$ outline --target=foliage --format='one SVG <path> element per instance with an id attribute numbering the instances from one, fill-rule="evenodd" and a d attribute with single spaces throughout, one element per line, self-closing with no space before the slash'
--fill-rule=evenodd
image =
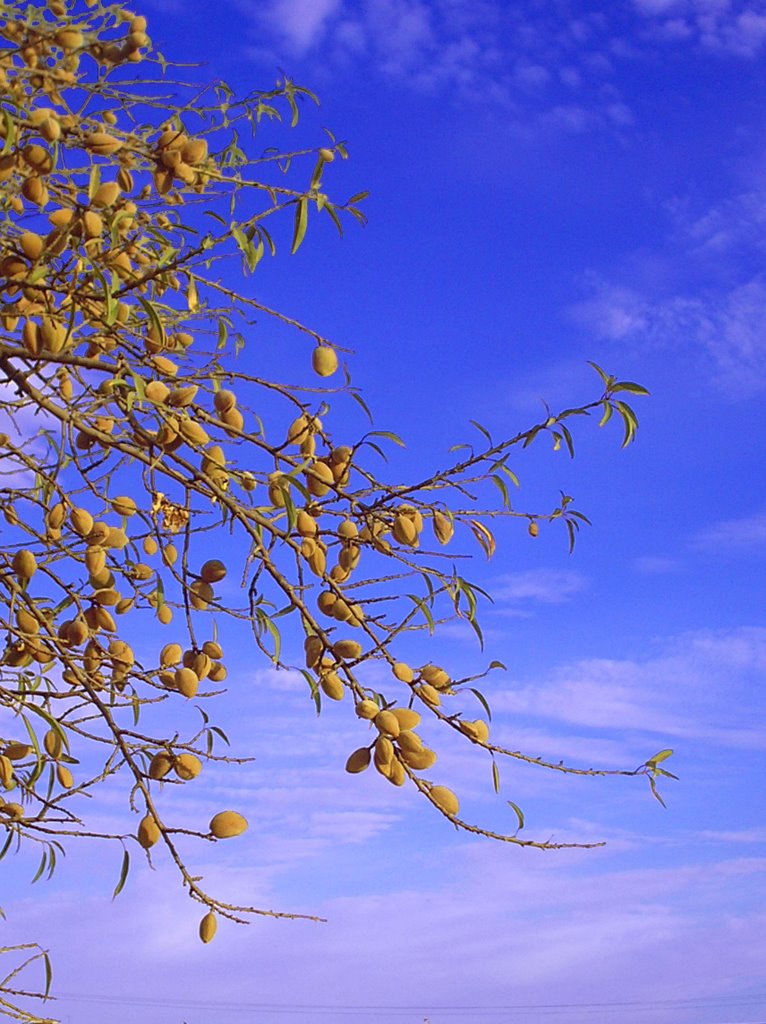
<path id="1" fill-rule="evenodd" d="M 270 218 L 291 217 L 293 253 L 315 218 L 364 221 L 360 194 L 340 203 L 323 190 L 334 160 L 348 154 L 332 134 L 307 150 L 264 149 L 260 133 L 298 122 L 299 106 L 314 96 L 285 77 L 271 90 L 237 98 L 222 81 L 204 89 L 172 80 L 173 68 L 152 49 L 144 17 L 90 0 L 86 7 L 6 1 L 0 5 L 0 50 L 1 385 L 4 389 L 2 451 L 3 536 L 0 551 L 0 618 L 7 638 L 0 675 L 0 856 L 27 843 L 40 847 L 39 875 L 50 874 L 70 837 L 110 840 L 125 849 L 117 892 L 128 875 L 131 854 L 164 843 L 188 892 L 205 910 L 199 935 L 209 942 L 218 917 L 295 916 L 261 908 L 225 904 L 201 887 L 178 848 L 179 835 L 214 841 L 235 836 L 247 826 L 240 814 L 223 810 L 205 827 L 168 821 L 157 807 L 158 790 L 191 784 L 209 761 L 239 762 L 225 752 L 225 736 L 204 711 L 205 698 L 220 691 L 228 673 L 220 633 L 229 617 L 250 623 L 257 648 L 279 669 L 296 661 L 289 625 L 294 620 L 305 639 L 300 668 L 314 702 L 343 699 L 359 720 L 360 746 L 348 758 L 349 773 L 373 766 L 392 785 L 411 785 L 456 827 L 522 846 L 569 846 L 522 838 L 523 812 L 511 802 L 518 829 L 504 836 L 462 819 L 454 792 L 428 779 L 437 758 L 415 731 L 424 714 L 486 752 L 499 790 L 498 761 L 507 757 L 572 774 L 656 774 L 659 756 L 638 769 L 610 772 L 549 763 L 491 742 L 488 704 L 475 685 L 496 663 L 458 680 L 442 665 L 406 665 L 396 650 L 408 634 L 463 618 L 482 640 L 477 607 L 484 596 L 439 549 L 469 538 L 490 558 L 497 544 L 490 524 L 500 518 L 519 520 L 533 538 L 543 523 L 562 521 L 572 546 L 584 518 L 566 494 L 551 512 L 518 511 L 511 499 L 513 451 L 545 439 L 574 453 L 571 422 L 596 411 L 603 426 L 615 412 L 629 443 L 638 425 L 624 395 L 645 395 L 644 388 L 602 372 L 596 397 L 497 442 L 478 424 L 479 444 L 456 446 L 453 462 L 416 483 L 386 482 L 373 465 L 398 436 L 373 429 L 358 437 L 336 437 L 329 397 L 363 402 L 327 338 L 255 300 L 247 280 L 266 254 L 275 254 Z M 293 330 L 296 344 L 309 344 L 314 381 L 299 386 L 261 377 L 250 345 L 256 313 Z M 103 832 L 87 818 L 86 794 L 128 775 L 131 811 L 141 816 L 120 834 Z M 179 708 L 198 701 L 201 727 L 189 736 L 176 731 Z M 240 554 L 235 567 L 204 556 L 213 536 Z M 243 580 L 240 603 L 222 598 L 219 583 L 234 570 Z M 387 667 L 391 678 L 383 693 L 364 681 L 368 664 Z M 461 693 L 476 695 L 487 718 L 468 719 Z M 151 660 L 135 654 L 137 638 L 159 636 Z M 263 423 L 253 409 L 273 410 Z"/>

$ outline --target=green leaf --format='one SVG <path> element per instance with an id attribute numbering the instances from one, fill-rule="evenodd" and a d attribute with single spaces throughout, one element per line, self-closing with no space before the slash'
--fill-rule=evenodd
<path id="1" fill-rule="evenodd" d="M 403 448 L 407 447 L 406 446 L 402 439 L 396 434 L 390 431 L 375 430 L 369 432 L 365 435 L 365 439 L 369 437 L 382 437 L 392 441 L 394 443 Z"/>
<path id="2" fill-rule="evenodd" d="M 16 137 L 15 125 L 8 109 L 3 106 L 2 111 L 5 129 L 4 134 L 4 143 L 0 155 L 4 156 L 11 152 L 14 146 Z"/>
<path id="3" fill-rule="evenodd" d="M 493 757 L 492 764 L 492 770 L 493 786 L 496 793 L 499 794 L 500 790 L 500 779 L 499 770 L 496 762 Z"/>
<path id="4" fill-rule="evenodd" d="M 469 421 L 479 432 L 483 434 L 490 444 L 492 444 L 492 440 L 491 436 L 486 428 L 484 428 L 481 424 L 471 418 Z"/>
<path id="5" fill-rule="evenodd" d="M 646 767 L 653 767 L 669 758 L 674 752 L 672 748 L 665 748 L 646 761 Z"/>
<path id="6" fill-rule="evenodd" d="M 517 831 L 523 830 L 524 826 L 524 821 L 525 821 L 523 812 L 519 806 L 514 802 L 508 799 L 507 804 L 513 809 L 516 815 L 518 822 L 518 827 Z"/>
<path id="7" fill-rule="evenodd" d="M 296 206 L 294 228 L 291 252 L 292 255 L 298 250 L 305 236 L 308 219 L 308 200 L 304 195 L 298 202 Z"/>
<path id="8" fill-rule="evenodd" d="M 471 687 L 470 692 L 475 696 L 482 706 L 486 713 L 489 721 L 492 721 L 492 714 L 491 709 L 484 695 L 478 690 Z"/>
<path id="9" fill-rule="evenodd" d="M 47 951 L 43 951 L 42 955 L 44 963 L 45 978 L 44 997 L 48 998 L 50 991 L 52 979 L 52 969 L 50 959 Z"/>
<path id="10" fill-rule="evenodd" d="M 646 396 L 650 395 L 650 392 L 642 386 L 634 382 L 626 381 L 621 381 L 614 384 L 610 387 L 610 392 L 615 393 L 621 391 L 626 391 L 633 394 Z"/>
<path id="11" fill-rule="evenodd" d="M 608 387 L 614 382 L 614 378 L 606 374 L 604 370 L 593 361 L 588 360 L 589 365 L 590 365 L 594 368 L 601 378 L 604 384 Z"/>
<path id="12" fill-rule="evenodd" d="M 598 426 L 602 427 L 606 425 L 612 417 L 613 411 L 611 404 L 606 400 L 603 404 L 603 414 Z"/>
<path id="13" fill-rule="evenodd" d="M 138 294 L 138 300 L 144 308 L 153 326 L 159 335 L 163 347 L 166 341 L 166 336 L 163 322 L 159 316 L 156 309 L 153 304 Z"/>
<path id="14" fill-rule="evenodd" d="M 510 509 L 511 505 L 510 496 L 506 484 L 498 474 L 492 474 L 491 479 L 499 490 L 503 498 L 503 502 L 506 508 Z"/>
<path id="15" fill-rule="evenodd" d="M 125 847 L 123 854 L 121 869 L 119 879 L 113 893 L 112 899 L 116 898 L 124 888 L 128 876 L 130 865 L 130 857 L 128 849 Z"/>
<path id="16" fill-rule="evenodd" d="M 100 166 L 97 164 L 93 164 L 89 177 L 88 192 L 88 196 L 89 200 L 92 200 L 96 193 L 101 183 L 100 170 Z"/>
<path id="17" fill-rule="evenodd" d="M 518 478 L 514 472 L 510 470 L 507 466 L 503 464 L 500 468 L 512 482 L 517 488 L 520 488 L 520 482 Z"/>
<path id="18" fill-rule="evenodd" d="M 426 619 L 429 627 L 429 635 L 433 635 L 435 630 L 435 623 L 430 610 L 424 601 L 416 595 L 409 594 L 407 595 L 420 610 Z"/>
<path id="19" fill-rule="evenodd" d="M 649 778 L 652 793 L 654 796 L 663 807 L 666 808 L 666 804 L 659 793 L 656 786 L 655 779 L 652 777 Z"/>

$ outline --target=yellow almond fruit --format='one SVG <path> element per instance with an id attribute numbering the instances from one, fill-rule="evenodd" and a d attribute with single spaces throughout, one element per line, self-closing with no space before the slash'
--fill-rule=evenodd
<path id="1" fill-rule="evenodd" d="M 69 789 L 73 787 L 74 783 L 74 779 L 71 771 L 65 764 L 56 764 L 56 776 L 60 786 L 65 789 Z"/>
<path id="2" fill-rule="evenodd" d="M 182 657 L 182 647 L 177 643 L 168 643 L 161 649 L 159 661 L 161 668 L 166 668 L 180 664 Z"/>
<path id="3" fill-rule="evenodd" d="M 381 710 L 374 718 L 374 724 L 381 734 L 395 738 L 399 735 L 400 729 L 399 720 L 393 712 L 388 710 Z"/>
<path id="4" fill-rule="evenodd" d="M 416 688 L 415 691 L 420 698 L 433 707 L 438 707 L 441 703 L 440 693 L 432 686 L 426 683 L 423 683 Z"/>
<path id="5" fill-rule="evenodd" d="M 33 232 L 26 231 L 19 237 L 19 246 L 26 257 L 31 260 L 37 260 L 42 253 L 45 247 L 44 239 L 39 235 Z"/>
<path id="6" fill-rule="evenodd" d="M 445 545 L 449 542 L 454 534 L 454 527 L 452 521 L 445 515 L 438 511 L 434 511 L 432 520 L 433 532 L 440 544 Z"/>
<path id="7" fill-rule="evenodd" d="M 439 690 L 448 687 L 450 682 L 450 677 L 442 667 L 430 664 L 421 669 L 420 674 L 421 678 L 428 684 Z"/>
<path id="8" fill-rule="evenodd" d="M 98 187 L 91 201 L 94 206 L 103 207 L 110 207 L 116 202 L 121 193 L 120 185 L 116 182 L 105 182 Z"/>
<path id="9" fill-rule="evenodd" d="M 56 760 L 60 757 L 62 750 L 62 740 L 60 734 L 51 728 L 45 734 L 43 740 L 43 745 L 46 752 L 52 759 Z"/>
<path id="10" fill-rule="evenodd" d="M 25 608 L 21 607 L 16 610 L 16 621 L 19 628 L 22 632 L 32 635 L 39 633 L 40 628 L 40 624 L 36 616 Z"/>
<path id="11" fill-rule="evenodd" d="M 92 516 L 85 508 L 74 508 L 70 515 L 70 524 L 72 528 L 79 536 L 84 537 L 88 536 L 93 529 L 94 521 Z"/>
<path id="12" fill-rule="evenodd" d="M 328 377 L 334 374 L 338 368 L 338 357 L 334 350 L 328 346 L 317 346 L 314 350 L 312 356 L 312 366 L 315 373 L 322 377 Z"/>
<path id="13" fill-rule="evenodd" d="M 313 668 L 318 664 L 321 658 L 324 647 L 322 640 L 319 636 L 312 635 L 307 637 L 304 641 L 305 662 L 307 668 Z"/>
<path id="14" fill-rule="evenodd" d="M 149 849 L 155 845 L 161 837 L 161 833 L 156 821 L 152 815 L 148 814 L 140 821 L 137 831 L 137 839 L 140 845 L 145 849 Z"/>
<path id="15" fill-rule="evenodd" d="M 415 710 L 408 708 L 394 708 L 390 710 L 397 719 L 401 730 L 411 730 L 417 727 L 421 720 L 420 714 Z"/>
<path id="16" fill-rule="evenodd" d="M 406 772 L 401 761 L 397 758 L 394 758 L 390 764 L 388 774 L 386 776 L 389 782 L 396 786 L 403 786 L 406 781 Z"/>
<path id="17" fill-rule="evenodd" d="M 18 742 L 9 742 L 3 750 L 3 755 L 11 761 L 22 761 L 27 759 L 32 753 L 32 748 L 29 744 Z"/>
<path id="18" fill-rule="evenodd" d="M 213 587 L 204 580 L 196 580 L 189 586 L 189 598 L 191 606 L 196 610 L 206 610 L 214 597 Z"/>
<path id="19" fill-rule="evenodd" d="M 392 666 L 392 672 L 397 679 L 405 683 L 412 683 L 415 677 L 412 669 L 406 663 L 398 662 Z"/>
<path id="20" fill-rule="evenodd" d="M 334 672 L 330 672 L 323 675 L 320 680 L 320 687 L 327 697 L 335 701 L 341 701 L 344 695 L 344 688 L 341 678 Z"/>
<path id="21" fill-rule="evenodd" d="M 194 671 L 190 668 L 183 667 L 176 670 L 174 674 L 174 681 L 176 689 L 187 699 L 191 699 L 197 694 L 199 687 L 199 679 Z"/>
<path id="22" fill-rule="evenodd" d="M 184 781 L 190 781 L 199 776 L 202 770 L 202 763 L 195 755 L 188 753 L 182 753 L 175 758 L 174 763 L 174 768 L 177 775 Z"/>
<path id="23" fill-rule="evenodd" d="M 203 943 L 209 943 L 215 936 L 217 929 L 217 920 L 213 911 L 209 911 L 200 921 L 199 930 L 199 937 Z"/>
<path id="24" fill-rule="evenodd" d="M 137 511 L 137 506 L 135 501 L 132 497 L 126 496 L 119 496 L 111 500 L 111 505 L 114 511 L 119 515 L 129 517 L 135 515 Z"/>
<path id="25" fill-rule="evenodd" d="M 432 786 L 429 790 L 429 794 L 432 800 L 443 812 L 449 816 L 456 816 L 459 810 L 459 803 L 457 798 L 453 791 L 446 787 L 442 786 Z"/>
<path id="26" fill-rule="evenodd" d="M 415 733 L 409 730 L 401 730 L 397 738 L 397 744 L 401 751 L 418 752 L 423 750 L 423 745 L 419 736 Z"/>
<path id="27" fill-rule="evenodd" d="M 355 705 L 355 712 L 358 717 L 367 720 L 373 720 L 380 711 L 378 704 L 374 701 L 368 699 L 364 699 Z"/>
<path id="28" fill-rule="evenodd" d="M 213 836 L 220 839 L 235 837 L 240 835 L 246 831 L 248 824 L 245 818 L 240 814 L 234 811 L 227 810 L 218 813 L 210 820 L 209 829 Z"/>
<path id="29" fill-rule="evenodd" d="M 148 773 L 150 779 L 156 780 L 160 780 L 167 776 L 174 766 L 174 757 L 164 752 L 159 752 L 153 756 L 149 766 Z"/>
<path id="30" fill-rule="evenodd" d="M 415 546 L 418 541 L 418 535 L 416 527 L 412 520 L 407 515 L 399 514 L 395 516 L 392 528 L 392 534 L 397 541 L 401 544 L 409 546 Z"/>
<path id="31" fill-rule="evenodd" d="M 309 493 L 317 497 L 321 497 L 327 494 L 334 482 L 334 477 L 331 469 L 325 462 L 317 461 L 305 470 L 305 476 Z"/>
<path id="32" fill-rule="evenodd" d="M 355 660 L 361 657 L 362 651 L 362 647 L 357 641 L 349 640 L 341 640 L 333 644 L 332 650 L 336 657 L 343 660 Z"/>
<path id="33" fill-rule="evenodd" d="M 371 760 L 371 753 L 369 747 L 363 747 L 353 751 L 348 758 L 345 767 L 346 772 L 353 774 L 360 773 L 366 769 L 369 765 Z"/>
<path id="34" fill-rule="evenodd" d="M 205 562 L 200 571 L 200 578 L 211 585 L 224 579 L 227 572 L 225 564 L 221 561 L 217 559 L 212 559 Z"/>
<path id="35" fill-rule="evenodd" d="M 219 662 L 214 661 L 211 666 L 208 678 L 213 682 L 223 682 L 227 677 L 227 670 L 225 666 Z"/>
<path id="36" fill-rule="evenodd" d="M 12 568 L 14 572 L 19 579 L 27 580 L 31 579 L 37 569 L 37 562 L 33 553 L 25 548 L 15 553 L 12 562 Z"/>

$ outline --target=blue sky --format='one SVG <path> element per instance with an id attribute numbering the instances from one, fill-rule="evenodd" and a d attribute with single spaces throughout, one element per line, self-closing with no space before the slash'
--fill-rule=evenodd
<path id="1" fill-rule="evenodd" d="M 498 530 L 498 554 L 469 573 L 497 598 L 484 615 L 487 652 L 480 654 L 470 631 L 452 627 L 438 643 L 439 656 L 462 673 L 495 657 L 508 666 L 487 680 L 497 740 L 533 754 L 590 767 L 634 767 L 663 747 L 675 748 L 663 810 L 640 779 L 573 779 L 517 765 L 503 767 L 503 795 L 524 807 L 529 837 L 608 842 L 604 849 L 540 854 L 459 835 L 414 795 L 341 770 L 359 732 L 345 703 L 316 716 L 302 681 L 258 663 L 245 637 L 222 635 L 240 662 L 218 717 L 254 764 L 235 770 L 212 766 L 173 802 L 193 821 L 235 801 L 252 825 L 241 841 L 189 853 L 213 890 L 236 901 L 323 915 L 328 924 L 258 921 L 244 929 L 223 923 L 209 948 L 196 939 L 197 912 L 159 856 L 155 872 L 136 864 L 120 900 L 110 903 L 119 858 L 115 850 L 74 848 L 53 882 L 27 889 L 31 860 L 8 864 L 2 898 L 9 942 L 49 936 L 64 1022 L 202 1021 L 216 1020 L 421 1022 L 646 1021 L 652 1024 L 718 1024 L 766 1020 L 764 747 L 766 488 L 762 467 L 766 381 L 766 129 L 766 4 L 758 0 L 635 0 L 615 4 L 484 0 L 294 0 L 164 3 L 146 0 L 150 34 L 165 55 L 208 62 L 196 77 L 222 77 L 238 90 L 270 86 L 280 68 L 321 96 L 295 133 L 302 146 L 322 145 L 322 124 L 349 142 L 350 160 L 328 166 L 324 182 L 341 197 L 366 188 L 369 224 L 338 239 L 329 224 L 315 223 L 293 258 L 285 221 L 278 258 L 258 267 L 255 294 L 354 351 L 348 364 L 382 428 L 401 432 L 408 448 L 392 455 L 390 475 L 415 476 L 444 462 L 448 445 L 471 437 L 470 417 L 505 437 L 539 419 L 542 397 L 555 407 L 586 401 L 598 391 L 588 359 L 648 387 L 637 442 L 623 453 L 618 431 L 579 423 L 575 461 L 535 444 L 516 461 L 524 507 L 547 510 L 563 488 L 592 521 L 570 557 L 563 531 L 545 527 L 534 542 L 518 524 Z M 468 816 L 499 829 L 513 824 L 479 752 L 446 742 L 437 780 L 454 787 Z M 245 358 L 279 364 L 277 336 L 265 322 Z M 125 831 L 123 793 L 102 797 L 102 819 Z M 289 135 L 264 131 L 263 145 L 288 145 Z"/>

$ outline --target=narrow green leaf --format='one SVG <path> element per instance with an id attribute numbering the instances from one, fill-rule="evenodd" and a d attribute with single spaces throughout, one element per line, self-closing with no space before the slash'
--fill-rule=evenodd
<path id="1" fill-rule="evenodd" d="M 378 437 L 382 437 L 392 441 L 400 447 L 405 448 L 406 446 L 402 439 L 396 434 L 390 431 L 375 430 L 368 432 L 365 436 L 365 438 L 374 436 Z"/>
<path id="2" fill-rule="evenodd" d="M 669 758 L 674 752 L 672 748 L 665 748 L 646 761 L 646 767 L 653 767 Z"/>
<path id="3" fill-rule="evenodd" d="M 497 487 L 501 494 L 503 499 L 503 505 L 510 510 L 511 506 L 510 496 L 506 484 L 498 474 L 493 474 L 490 478 Z"/>
<path id="4" fill-rule="evenodd" d="M 47 866 L 47 861 L 48 857 L 47 850 L 43 850 L 43 851 L 38 869 L 31 881 L 31 884 L 36 883 L 44 873 Z"/>
<path id="5" fill-rule="evenodd" d="M 291 252 L 292 255 L 298 250 L 305 236 L 308 219 L 308 200 L 304 195 L 298 202 L 296 206 L 294 228 Z"/>
<path id="6" fill-rule="evenodd" d="M 473 693 L 484 709 L 490 722 L 492 719 L 492 714 L 491 709 L 484 695 L 478 690 L 474 688 L 469 688 L 471 693 Z"/>
<path id="7" fill-rule="evenodd" d="M 96 193 L 101 183 L 100 166 L 97 164 L 93 164 L 90 172 L 88 188 L 88 197 L 91 201 Z"/>
<path id="8" fill-rule="evenodd" d="M 426 619 L 429 627 L 429 635 L 433 635 L 435 630 L 435 623 L 432 615 L 426 603 L 417 595 L 409 594 L 407 595 L 420 610 Z"/>
<path id="9" fill-rule="evenodd" d="M 47 951 L 43 951 L 42 955 L 44 963 L 45 978 L 44 993 L 44 997 L 48 998 L 50 993 L 52 978 L 52 968 L 49 956 Z"/>
<path id="10" fill-rule="evenodd" d="M 516 815 L 518 822 L 518 827 L 517 831 L 523 830 L 524 826 L 524 821 L 525 821 L 523 812 L 519 806 L 514 802 L 508 799 L 507 804 L 513 809 Z"/>
<path id="11" fill-rule="evenodd" d="M 490 434 L 487 429 L 483 427 L 480 423 L 472 419 L 468 420 L 479 432 L 483 434 L 490 444 L 492 444 L 492 439 Z"/>
<path id="12" fill-rule="evenodd" d="M 493 787 L 497 795 L 500 791 L 500 776 L 498 767 L 496 762 L 493 757 L 492 763 L 492 767 Z"/>
<path id="13" fill-rule="evenodd" d="M 626 391 L 633 394 L 645 396 L 650 395 L 650 392 L 644 387 L 634 382 L 626 381 L 621 381 L 614 384 L 610 387 L 610 391 L 614 393 L 621 391 Z"/>
<path id="14" fill-rule="evenodd" d="M 654 796 L 663 807 L 666 808 L 666 805 L 663 799 L 659 793 L 657 789 L 655 781 L 653 777 L 649 777 L 650 785 L 652 793 Z"/>
<path id="15" fill-rule="evenodd" d="M 130 864 L 130 857 L 128 849 L 125 847 L 123 855 L 121 869 L 119 879 L 113 893 L 112 899 L 115 899 L 123 889 L 128 876 Z"/>

